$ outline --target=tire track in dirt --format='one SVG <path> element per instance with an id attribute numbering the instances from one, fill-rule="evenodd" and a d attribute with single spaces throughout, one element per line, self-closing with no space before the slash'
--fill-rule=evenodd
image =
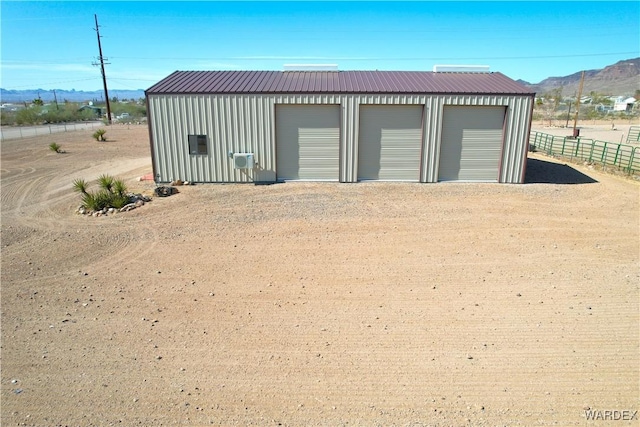
<path id="1" fill-rule="evenodd" d="M 135 225 L 127 227 L 131 214 L 118 214 L 103 218 L 84 217 L 75 215 L 73 202 L 78 196 L 72 189 L 72 176 L 85 175 L 90 182 L 108 170 L 116 174 L 124 174 L 140 168 L 148 159 L 144 157 L 122 161 L 114 168 L 113 161 L 92 165 L 87 169 L 59 174 L 52 166 L 21 168 L 6 168 L 2 188 L 2 205 L 3 229 L 22 235 L 21 240 L 15 249 L 21 254 L 18 265 L 27 260 L 32 252 L 30 238 L 24 238 L 24 234 L 44 234 L 51 240 L 63 239 L 77 241 L 77 249 L 58 254 L 61 262 L 66 262 L 87 251 L 87 246 L 91 246 L 90 255 L 98 264 L 95 268 L 110 268 L 122 264 L 122 260 L 134 261 L 143 256 L 154 246 L 157 239 L 154 228 L 148 221 L 134 219 Z M 91 234 L 98 234 L 107 238 L 97 243 L 91 243 Z M 77 216 L 70 221 L 68 216 Z"/>

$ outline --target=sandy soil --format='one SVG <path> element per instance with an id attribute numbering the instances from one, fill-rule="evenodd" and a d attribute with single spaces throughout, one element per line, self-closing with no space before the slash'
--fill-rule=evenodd
<path id="1" fill-rule="evenodd" d="M 181 186 L 179 195 L 157 199 L 132 212 L 97 218 L 74 214 L 80 198 L 70 189 L 73 178 L 94 179 L 105 172 L 125 179 L 131 190 L 151 193 L 154 185 L 134 179 L 150 171 L 147 127 L 112 126 L 108 131 L 109 143 L 96 143 L 86 131 L 2 143 L 1 200 L 1 426 L 318 425 L 528 425 L 603 425 L 603 421 L 587 421 L 585 411 L 637 411 L 640 389 L 639 184 L 532 153 L 525 185 L 369 183 L 352 184 L 292 183 L 264 186 L 242 184 Z M 47 145 L 55 140 L 68 153 L 54 154 Z M 636 419 L 615 425 L 638 425 Z"/>
<path id="2" fill-rule="evenodd" d="M 630 126 L 640 126 L 640 122 L 627 120 L 623 121 L 580 121 L 576 127 L 580 130 L 580 137 L 616 143 L 626 144 Z M 550 126 L 546 122 L 534 122 L 532 125 L 532 130 L 558 136 L 571 136 L 573 133 L 573 121 L 570 122 L 568 127 L 564 127 L 564 122 L 559 126 Z"/>

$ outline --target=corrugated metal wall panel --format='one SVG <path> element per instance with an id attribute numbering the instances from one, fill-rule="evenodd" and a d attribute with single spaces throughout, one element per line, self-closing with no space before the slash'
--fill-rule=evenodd
<path id="1" fill-rule="evenodd" d="M 510 103 L 510 107 L 507 112 L 507 117 L 505 131 L 505 149 L 503 155 L 500 182 L 507 183 L 524 183 L 524 173 L 526 169 L 528 146 L 531 124 L 531 118 L 533 106 L 533 97 L 511 97 Z"/>
<path id="2" fill-rule="evenodd" d="M 212 96 L 203 95 L 161 96 L 149 96 L 149 113 L 152 117 L 151 124 L 154 137 L 155 149 L 153 162 L 160 181 L 167 182 L 178 179 L 195 182 L 238 182 L 275 181 L 275 168 L 273 150 L 271 101 L 268 97 L 252 96 Z M 229 152 L 254 152 L 259 167 L 249 171 L 234 169 Z M 190 155 L 188 149 L 188 138 L 189 134 L 202 134 L 208 137 L 208 155 Z"/>
<path id="3" fill-rule="evenodd" d="M 420 178 L 421 182 L 437 182 L 444 105 L 480 105 L 507 106 L 507 116 L 500 182 L 520 183 L 523 179 L 533 100 L 532 96 L 506 95 L 335 94 L 169 95 L 149 94 L 149 122 L 154 144 L 153 157 L 154 167 L 162 182 L 178 179 L 200 182 L 231 182 L 276 181 L 275 104 L 328 104 L 341 105 L 340 182 L 355 182 L 358 156 L 359 111 L 361 105 L 379 105 L 406 104 L 424 105 L 422 164 Z M 258 168 L 249 172 L 234 170 L 228 152 L 250 151 L 255 154 Z M 189 154 L 187 136 L 190 132 L 208 134 L 209 155 L 193 156 Z"/>
<path id="4" fill-rule="evenodd" d="M 357 166 L 358 150 L 357 137 L 359 130 L 359 123 L 358 119 L 360 106 L 356 101 L 353 96 L 348 96 L 343 98 L 341 109 L 341 125 L 342 131 L 340 153 L 340 182 L 357 182 Z"/>
<path id="5" fill-rule="evenodd" d="M 437 182 L 438 163 L 440 146 L 442 122 L 442 113 L 444 97 L 431 97 L 426 100 L 425 107 L 425 118 L 423 122 L 424 130 L 424 142 L 421 177 L 421 182 Z"/>

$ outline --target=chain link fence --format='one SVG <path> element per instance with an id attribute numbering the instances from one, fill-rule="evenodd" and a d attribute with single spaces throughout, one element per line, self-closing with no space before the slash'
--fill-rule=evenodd
<path id="1" fill-rule="evenodd" d="M 608 166 L 613 166 L 629 174 L 637 174 L 640 170 L 640 145 L 622 144 L 578 137 L 560 137 L 535 131 L 530 134 L 530 150 L 543 152 L 549 155 L 556 155 L 576 159 Z"/>
<path id="2" fill-rule="evenodd" d="M 90 130 L 106 126 L 100 121 L 90 121 L 92 122 L 70 123 L 55 124 L 36 126 L 3 126 L 0 130 L 0 141 L 15 139 L 19 139 L 63 132 L 68 132 L 82 130 Z"/>

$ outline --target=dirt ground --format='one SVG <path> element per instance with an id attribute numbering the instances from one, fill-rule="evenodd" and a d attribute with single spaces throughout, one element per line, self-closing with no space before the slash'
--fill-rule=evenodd
<path id="1" fill-rule="evenodd" d="M 154 184 L 135 180 L 151 170 L 146 126 L 111 126 L 105 143 L 97 143 L 89 130 L 1 143 L 1 426 L 131 426 L 210 425 L 305 426 L 609 425 L 608 421 L 587 421 L 587 414 L 640 410 L 640 284 L 639 183 L 532 154 L 528 162 L 527 184 L 291 183 L 263 186 L 243 184 L 184 186 L 177 195 L 157 199 L 131 212 L 96 218 L 74 214 L 80 200 L 70 187 L 74 178 L 93 180 L 105 172 L 124 179 L 131 190 L 151 195 Z M 50 142 L 58 142 L 67 153 L 58 155 L 47 149 Z M 637 416 L 614 425 L 638 425 Z"/>
<path id="2" fill-rule="evenodd" d="M 597 121 L 579 121 L 576 127 L 580 130 L 580 137 L 616 143 L 627 144 L 627 138 L 631 126 L 640 126 L 640 122 L 627 120 L 621 121 L 608 121 L 601 120 Z M 568 127 L 564 127 L 564 122 L 559 126 L 550 126 L 546 122 L 533 122 L 533 130 L 557 136 L 571 136 L 573 133 L 573 121 L 570 122 Z"/>

